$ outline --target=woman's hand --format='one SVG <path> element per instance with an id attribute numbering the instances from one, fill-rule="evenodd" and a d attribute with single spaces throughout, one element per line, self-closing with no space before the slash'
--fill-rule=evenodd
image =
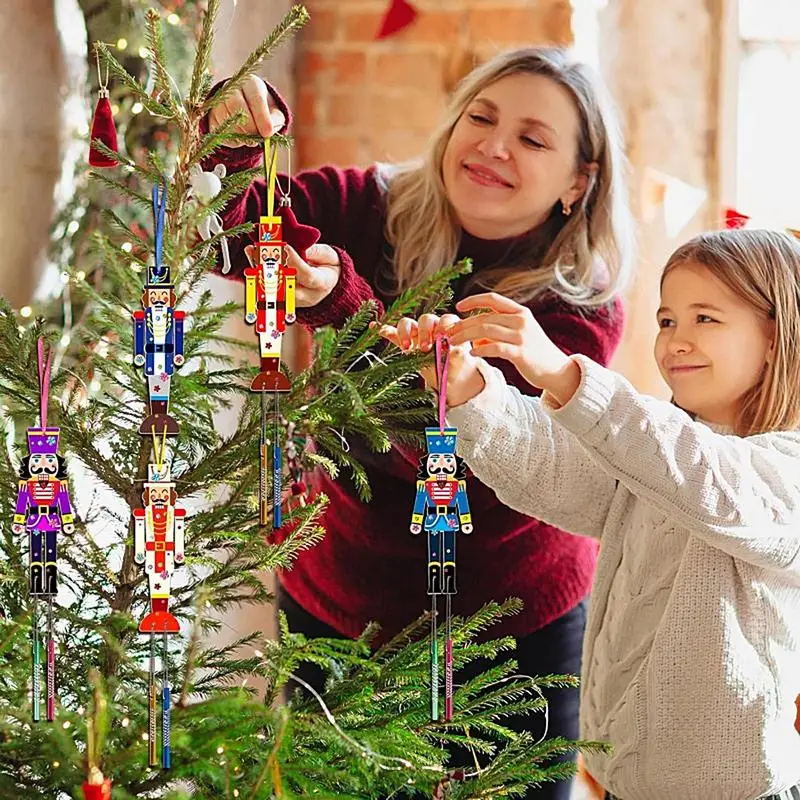
<path id="1" fill-rule="evenodd" d="M 459 317 L 452 314 L 446 314 L 441 317 L 433 314 L 425 314 L 420 317 L 418 321 L 407 317 L 400 320 L 396 326 L 383 325 L 379 331 L 380 335 L 407 353 L 416 350 L 428 352 L 433 348 L 436 337 L 440 335 L 448 335 L 452 326 L 459 321 Z M 468 345 L 464 344 L 454 347 L 451 342 L 446 395 L 448 408 L 463 404 L 481 392 L 484 387 L 485 382 L 477 367 L 478 359 L 470 354 Z M 435 366 L 423 368 L 420 373 L 428 386 L 438 390 L 438 385 Z"/>
<path id="2" fill-rule="evenodd" d="M 553 343 L 538 323 L 529 309 L 504 296 L 494 293 L 486 293 L 465 298 L 455 306 L 461 312 L 485 309 L 486 312 L 458 321 L 449 333 L 451 344 L 459 346 L 472 342 L 471 352 L 474 357 L 501 358 L 510 361 L 530 384 L 549 393 L 561 405 L 567 402 L 578 388 L 581 377 L 579 366 Z"/>
<path id="3" fill-rule="evenodd" d="M 212 132 L 227 118 L 241 112 L 245 113 L 246 121 L 235 129 L 234 132 L 267 138 L 282 128 L 286 122 L 284 114 L 276 105 L 264 81 L 259 77 L 251 75 L 245 81 L 241 87 L 212 109 L 209 115 L 209 128 Z M 225 146 L 234 147 L 248 146 L 243 142 L 232 141 Z"/>
<path id="4" fill-rule="evenodd" d="M 295 299 L 296 307 L 309 307 L 317 305 L 329 295 L 338 282 L 341 270 L 339 255 L 334 248 L 325 244 L 317 243 L 307 248 L 305 261 L 291 246 L 285 244 L 286 265 L 295 269 L 297 273 Z M 252 266 L 256 266 L 258 262 L 257 246 L 247 245 L 244 252 Z"/>

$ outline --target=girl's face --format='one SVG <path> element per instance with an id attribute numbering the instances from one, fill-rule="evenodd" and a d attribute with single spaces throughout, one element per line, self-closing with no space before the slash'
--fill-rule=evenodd
<path id="1" fill-rule="evenodd" d="M 655 355 L 661 374 L 672 391 L 674 400 L 680 407 L 707 422 L 733 427 L 737 419 L 744 396 L 762 380 L 765 367 L 771 359 L 774 336 L 774 322 L 761 314 L 718 279 L 703 264 L 689 262 L 673 267 L 663 281 L 661 294 L 662 304 L 657 314 L 659 330 L 655 346 Z"/>
<path id="2" fill-rule="evenodd" d="M 520 235 L 538 226 L 548 217 L 558 200 L 574 205 L 584 192 L 587 180 L 577 169 L 579 118 L 573 99 L 566 89 L 543 75 L 516 74 L 502 78 L 481 91 L 467 107 L 454 128 L 443 155 L 442 174 L 447 195 L 462 227 L 474 236 L 487 239 L 498 239 Z"/>

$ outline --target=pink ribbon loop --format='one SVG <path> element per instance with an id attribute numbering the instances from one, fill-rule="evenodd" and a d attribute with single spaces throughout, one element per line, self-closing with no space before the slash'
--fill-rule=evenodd
<path id="1" fill-rule="evenodd" d="M 446 413 L 446 402 L 447 384 L 449 368 L 450 350 L 449 339 L 443 335 L 439 335 L 435 341 L 435 362 L 438 393 L 438 419 L 440 432 L 444 434 Z"/>
<path id="2" fill-rule="evenodd" d="M 44 341 L 41 337 L 37 343 L 37 354 L 40 394 L 40 417 L 41 429 L 45 430 L 47 426 L 47 422 L 49 399 L 50 377 L 52 358 L 53 354 L 51 349 L 49 350 L 46 363 L 44 357 Z"/>

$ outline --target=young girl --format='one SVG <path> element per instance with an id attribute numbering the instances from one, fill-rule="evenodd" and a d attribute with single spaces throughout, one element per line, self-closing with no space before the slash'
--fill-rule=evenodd
<path id="1" fill-rule="evenodd" d="M 491 288 L 527 306 L 562 349 L 608 363 L 620 339 L 623 321 L 618 295 L 630 271 L 629 225 L 616 120 L 593 73 L 563 51 L 531 48 L 499 55 L 473 71 L 453 94 L 444 118 L 421 159 L 405 165 L 338 168 L 331 165 L 297 174 L 292 182 L 292 207 L 300 222 L 320 229 L 322 244 L 309 249 L 307 263 L 290 250 L 289 261 L 298 271 L 298 320 L 310 327 L 342 324 L 368 298 L 384 304 L 458 258 L 471 257 L 475 271 L 453 287 L 457 299 Z M 330 497 L 325 540 L 300 556 L 292 570 L 281 574 L 279 601 L 292 629 L 310 636 L 359 636 L 370 620 L 382 625 L 380 643 L 395 635 L 428 607 L 425 544 L 408 532 L 421 453 L 406 446 L 378 456 L 351 438 L 350 450 L 365 468 L 375 496 L 365 505 L 345 473 L 335 481 L 323 472 L 313 476 L 313 487 Z M 537 674 L 579 672 L 586 603 L 596 561 L 597 543 L 574 537 L 506 507 L 471 475 L 467 488 L 475 527 L 486 535 L 464 537 L 459 543 L 459 581 L 453 612 L 470 615 L 488 601 L 521 597 L 525 610 L 492 630 L 492 635 L 516 635 L 520 668 Z M 268 135 L 290 118 L 289 109 L 256 77 L 211 114 L 212 129 L 229 114 L 242 110 L 247 120 L 243 130 Z M 578 736 L 578 691 L 562 689 L 551 694 L 549 728 L 551 735 Z M 264 214 L 264 181 L 257 181 L 225 210 L 226 227 Z M 228 172 L 258 164 L 261 148 L 222 150 Z M 569 781 L 529 791 L 526 800 L 568 800 Z M 542 735 L 543 714 L 509 719 L 510 727 Z M 235 277 L 246 264 L 243 240 L 230 243 Z M 501 363 L 508 380 L 529 393 L 534 391 L 510 364 Z"/>
<path id="2" fill-rule="evenodd" d="M 425 349 L 439 330 L 446 329 L 453 349 L 448 385 L 449 423 L 457 426 L 459 451 L 475 474 L 508 505 L 571 532 L 602 541 L 584 645 L 581 698 L 581 736 L 613 745 L 612 754 L 588 754 L 588 768 L 611 796 L 625 800 L 746 800 L 800 797 L 800 738 L 794 728 L 795 701 L 800 685 L 800 415 L 800 244 L 787 235 L 765 231 L 733 231 L 703 234 L 680 248 L 669 260 L 662 279 L 655 357 L 674 398 L 671 403 L 640 395 L 625 379 L 582 355 L 566 356 L 546 335 L 528 310 L 494 293 L 475 296 L 458 303 L 458 311 L 485 310 L 465 320 L 403 321 L 413 341 Z M 524 396 L 482 357 L 506 358 L 543 394 L 540 400 Z M 384 329 L 384 336 L 398 342 L 396 329 Z"/>

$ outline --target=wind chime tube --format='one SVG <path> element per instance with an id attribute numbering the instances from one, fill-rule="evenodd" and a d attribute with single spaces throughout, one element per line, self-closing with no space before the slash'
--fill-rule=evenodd
<path id="1" fill-rule="evenodd" d="M 171 696 L 168 669 L 168 638 L 166 630 L 163 635 L 163 675 L 162 698 L 162 769 L 170 769 L 171 765 L 171 747 L 170 730 Z"/>
<path id="2" fill-rule="evenodd" d="M 438 701 L 439 699 L 439 673 L 437 617 L 438 612 L 437 605 L 437 596 L 433 594 L 432 598 L 431 621 L 431 716 L 433 721 L 438 721 L 439 717 Z"/>
<path id="3" fill-rule="evenodd" d="M 55 644 L 53 632 L 53 599 L 50 595 L 48 599 L 47 624 L 47 633 L 48 637 L 47 646 L 46 677 L 46 717 L 48 722 L 53 722 L 55 719 Z"/>
<path id="4" fill-rule="evenodd" d="M 446 606 L 445 627 L 446 631 L 445 654 L 445 721 L 452 721 L 453 709 L 453 646 L 451 628 L 451 618 L 452 614 L 451 601 L 452 595 L 446 594 Z"/>
<path id="5" fill-rule="evenodd" d="M 149 766 L 153 767 L 158 765 L 157 754 L 157 743 L 156 738 L 158 694 L 156 684 L 155 653 L 155 632 L 150 632 L 150 660 L 149 683 L 148 726 L 148 737 Z"/>
<path id="6" fill-rule="evenodd" d="M 269 501 L 267 481 L 268 467 L 268 442 L 266 430 L 267 426 L 266 399 L 266 392 L 261 392 L 261 399 L 260 453 L 259 482 L 259 524 L 266 527 L 269 523 Z"/>
<path id="7" fill-rule="evenodd" d="M 40 648 L 38 618 L 38 601 L 34 598 L 33 605 L 32 628 L 32 718 L 35 723 L 41 721 L 41 707 L 40 703 L 41 693 L 41 679 L 40 675 L 41 667 Z"/>
<path id="8" fill-rule="evenodd" d="M 280 444 L 280 426 L 279 395 L 276 391 L 274 399 L 275 416 L 273 434 L 272 457 L 273 512 L 273 529 L 279 529 L 282 525 L 282 511 L 281 507 L 282 493 L 282 450 Z"/>

